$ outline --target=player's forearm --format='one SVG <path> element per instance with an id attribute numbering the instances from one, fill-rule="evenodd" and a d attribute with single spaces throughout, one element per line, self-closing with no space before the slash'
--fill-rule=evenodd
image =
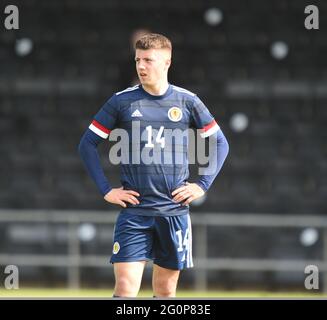
<path id="1" fill-rule="evenodd" d="M 93 179 L 101 193 L 105 196 L 112 188 L 108 180 L 105 176 L 101 164 L 97 149 L 97 146 L 103 139 L 94 134 L 93 132 L 88 129 L 84 134 L 81 139 L 80 143 L 78 147 L 79 153 L 82 159 L 86 169 L 91 178 Z"/>
<path id="2" fill-rule="evenodd" d="M 209 163 L 208 167 L 204 169 L 203 175 L 201 175 L 197 183 L 204 191 L 207 191 L 220 171 L 224 163 L 229 151 L 229 145 L 226 138 L 221 130 L 220 130 L 211 137 L 210 143 L 214 143 L 213 147 L 209 153 Z M 216 141 L 212 139 L 213 137 Z M 214 170 L 212 169 L 214 166 Z"/>

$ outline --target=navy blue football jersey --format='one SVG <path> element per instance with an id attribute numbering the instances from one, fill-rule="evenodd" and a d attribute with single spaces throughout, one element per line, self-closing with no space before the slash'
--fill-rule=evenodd
<path id="1" fill-rule="evenodd" d="M 207 137 L 216 132 L 220 129 L 214 118 L 200 99 L 192 92 L 170 84 L 165 94 L 158 96 L 151 95 L 138 85 L 116 93 L 106 102 L 90 124 L 89 129 L 104 139 L 118 131 L 120 138 L 119 143 L 122 149 L 121 153 L 120 174 L 122 186 L 126 189 L 135 190 L 140 194 L 138 206 L 127 203 L 127 207 L 122 212 L 141 215 L 152 216 L 182 215 L 189 213 L 189 207 L 173 201 L 171 193 L 177 188 L 184 185 L 189 176 L 188 159 L 188 128 L 201 129 L 201 137 Z"/>

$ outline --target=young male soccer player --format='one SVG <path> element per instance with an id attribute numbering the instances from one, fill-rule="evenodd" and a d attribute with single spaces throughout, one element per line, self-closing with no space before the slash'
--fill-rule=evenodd
<path id="1" fill-rule="evenodd" d="M 136 70 L 141 84 L 114 94 L 95 116 L 80 142 L 79 151 L 87 169 L 107 202 L 119 205 L 123 208 L 118 217 L 115 226 L 113 252 L 111 261 L 114 265 L 115 282 L 114 297 L 135 297 L 138 293 L 146 261 L 153 260 L 153 294 L 157 297 L 175 297 L 180 270 L 192 267 L 192 237 L 189 210 L 189 203 L 202 196 L 208 189 L 220 170 L 228 153 L 228 143 L 220 128 L 206 107 L 196 95 L 182 88 L 169 84 L 168 79 L 168 70 L 171 64 L 172 46 L 169 39 L 159 34 L 148 34 L 141 37 L 135 44 L 135 54 Z M 183 139 L 178 145 L 174 139 L 168 140 L 165 135 L 169 130 L 173 131 L 177 129 L 184 131 L 191 127 L 200 129 L 202 138 L 209 137 L 215 141 L 215 151 L 208 157 L 217 164 L 213 172 L 201 175 L 196 183 L 188 183 L 187 141 Z M 99 160 L 97 145 L 108 137 L 111 131 L 116 128 L 124 129 L 129 139 L 122 143 L 130 146 L 127 156 L 128 160 L 120 164 L 122 188 L 113 188 L 105 176 Z M 181 156 L 185 161 L 146 161 L 151 156 L 158 155 L 161 160 L 163 155 L 168 153 Z M 134 127 L 140 128 L 140 141 L 131 136 Z"/>

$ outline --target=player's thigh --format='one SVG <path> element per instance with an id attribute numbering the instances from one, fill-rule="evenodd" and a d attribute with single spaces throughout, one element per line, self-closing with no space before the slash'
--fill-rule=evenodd
<path id="1" fill-rule="evenodd" d="M 167 269 L 180 270 L 193 267 L 192 252 L 192 237 L 191 222 L 189 214 L 185 215 L 162 217 L 156 217 L 155 228 L 155 237 L 153 253 L 154 255 L 154 263 L 159 266 Z"/>
<path id="2" fill-rule="evenodd" d="M 120 262 L 114 263 L 114 272 L 116 283 L 123 283 L 121 282 L 135 286 L 139 286 L 140 285 L 146 261 L 139 261 L 135 262 Z"/>
<path id="3" fill-rule="evenodd" d="M 175 292 L 180 273 L 180 270 L 169 269 L 161 267 L 155 264 L 153 266 L 153 271 L 152 282 L 154 290 L 155 291 L 159 290 L 157 289 L 164 290 L 166 289 L 171 290 Z"/>

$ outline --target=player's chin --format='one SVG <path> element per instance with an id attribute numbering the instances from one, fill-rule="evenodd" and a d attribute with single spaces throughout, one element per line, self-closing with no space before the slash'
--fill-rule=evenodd
<path id="1" fill-rule="evenodd" d="M 145 77 L 139 77 L 140 83 L 143 85 L 148 85 L 149 84 L 149 80 L 144 78 Z"/>

